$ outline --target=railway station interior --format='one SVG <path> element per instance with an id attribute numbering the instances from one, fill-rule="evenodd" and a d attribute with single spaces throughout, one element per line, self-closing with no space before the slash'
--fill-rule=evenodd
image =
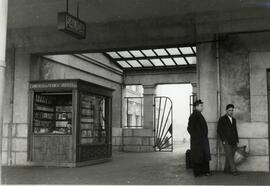
<path id="1" fill-rule="evenodd" d="M 239 184 L 270 185 L 269 127 L 270 107 L 270 1 L 266 0 L 207 0 L 203 1 L 193 0 L 129 0 L 4 0 L 0 0 L 0 105 L 2 184 L 129 184 L 164 185 Z M 190 169 L 186 169 L 185 153 L 190 147 L 190 137 L 187 131 L 188 119 L 193 110 L 193 102 L 199 99 L 203 100 L 204 104 L 203 114 L 207 122 L 211 156 L 210 166 L 213 176 L 209 178 L 194 178 Z M 225 114 L 225 108 L 228 103 L 234 104 L 240 145 L 246 145 L 249 156 L 238 168 L 241 173 L 237 178 L 222 174 L 225 160 L 224 150 L 217 136 L 217 124 L 219 117 Z"/>

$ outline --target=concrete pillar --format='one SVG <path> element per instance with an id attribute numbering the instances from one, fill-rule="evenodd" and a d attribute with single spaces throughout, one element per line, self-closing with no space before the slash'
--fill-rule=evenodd
<path id="1" fill-rule="evenodd" d="M 156 85 L 143 85 L 144 89 L 144 101 L 143 114 L 144 120 L 143 118 L 144 124 L 144 128 L 147 129 L 153 129 L 154 125 L 154 111 L 153 107 L 154 103 L 154 98 L 156 95 Z"/>
<path id="2" fill-rule="evenodd" d="M 2 137 L 3 119 L 3 99 L 5 80 L 5 69 L 6 65 L 5 61 L 6 47 L 6 41 L 7 23 L 7 13 L 8 5 L 7 0 L 1 0 L 0 3 L 0 44 L 1 42 L 0 49 L 0 137 L 1 135 L 0 155 L 1 163 L 2 161 Z M 0 175 L 2 170 L 0 167 Z M 2 181 L 0 176 L 0 178 L 0 184 Z"/>
<path id="3" fill-rule="evenodd" d="M 203 114 L 207 122 L 208 126 L 208 134 L 211 152 L 212 159 L 210 162 L 210 168 L 213 170 L 217 170 L 218 161 L 217 150 L 217 134 L 216 130 L 218 117 L 217 116 L 217 91 L 218 91 L 217 87 L 218 83 L 217 76 L 216 48 L 215 43 L 206 43 L 197 45 L 197 58 L 198 64 L 197 68 L 199 69 L 198 80 L 199 84 L 198 87 L 199 97 L 204 103 L 204 107 Z"/>
<path id="4" fill-rule="evenodd" d="M 197 94 L 197 83 L 191 83 L 192 87 L 192 94 Z"/>

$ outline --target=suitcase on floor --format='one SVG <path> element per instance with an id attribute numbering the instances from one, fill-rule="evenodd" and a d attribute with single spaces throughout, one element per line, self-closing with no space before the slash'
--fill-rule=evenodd
<path id="1" fill-rule="evenodd" d="M 187 169 L 191 169 L 192 167 L 191 155 L 191 151 L 192 150 L 188 149 L 185 154 L 186 168 Z"/>

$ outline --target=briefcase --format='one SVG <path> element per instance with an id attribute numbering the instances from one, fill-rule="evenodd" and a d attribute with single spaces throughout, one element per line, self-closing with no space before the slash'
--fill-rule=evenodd
<path id="1" fill-rule="evenodd" d="M 235 164 L 239 165 L 240 164 L 245 161 L 248 156 L 248 152 L 246 152 L 246 146 L 240 146 L 238 147 L 237 147 L 234 157 Z"/>

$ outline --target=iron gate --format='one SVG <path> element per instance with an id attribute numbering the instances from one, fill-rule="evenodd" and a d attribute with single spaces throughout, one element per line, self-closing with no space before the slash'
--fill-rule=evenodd
<path id="1" fill-rule="evenodd" d="M 154 98 L 154 147 L 155 151 L 168 151 L 172 152 L 173 150 L 173 104 L 170 98 L 162 96 L 160 96 Z"/>

